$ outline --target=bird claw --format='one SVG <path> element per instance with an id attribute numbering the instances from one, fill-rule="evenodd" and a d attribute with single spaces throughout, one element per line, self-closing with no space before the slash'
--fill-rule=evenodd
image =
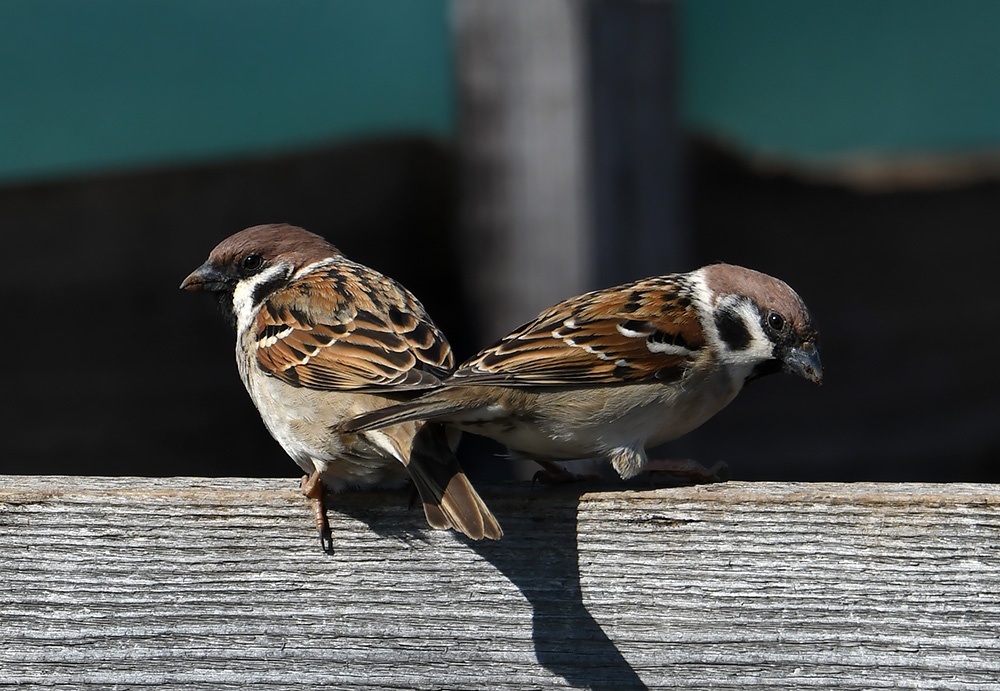
<path id="1" fill-rule="evenodd" d="M 324 487 L 317 471 L 309 475 L 304 475 L 300 482 L 300 488 L 303 494 L 309 499 L 323 552 L 327 554 L 334 554 L 332 531 L 329 524 L 324 501 Z"/>
<path id="2" fill-rule="evenodd" d="M 334 546 L 332 532 L 328 525 L 325 532 L 321 531 L 320 534 L 320 538 L 321 548 L 325 554 L 331 555 L 334 554 Z"/>

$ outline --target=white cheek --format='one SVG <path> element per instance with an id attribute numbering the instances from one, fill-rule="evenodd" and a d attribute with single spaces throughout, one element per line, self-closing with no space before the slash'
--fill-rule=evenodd
<path id="1" fill-rule="evenodd" d="M 260 285 L 271 280 L 275 277 L 287 273 L 288 267 L 284 264 L 275 264 L 251 277 L 238 282 L 233 293 L 233 305 L 234 313 L 237 317 L 237 333 L 245 333 L 256 315 L 259 306 L 253 304 L 252 299 L 255 289 Z"/>
<path id="2" fill-rule="evenodd" d="M 730 350 L 723 342 L 720 360 L 724 363 L 737 367 L 743 376 L 747 376 L 759 364 L 768 360 L 772 359 L 774 346 L 772 342 L 763 331 L 758 312 L 754 306 L 744 300 L 738 300 L 734 305 L 735 311 L 740 317 L 750 337 L 750 341 L 747 347 L 736 350 Z M 734 298 L 727 297 L 719 301 L 721 305 L 725 300 Z"/>
<path id="3" fill-rule="evenodd" d="M 706 339 L 717 356 L 717 361 L 729 371 L 731 380 L 742 383 L 758 364 L 773 358 L 773 344 L 762 330 L 759 314 L 752 304 L 738 296 L 728 295 L 716 299 L 706 285 L 701 269 L 692 273 L 692 282 L 694 299 L 699 305 L 699 312 L 710 316 L 701 320 Z M 750 336 L 750 342 L 746 348 L 731 351 L 720 337 L 712 315 L 727 303 L 730 305 L 740 317 Z"/>

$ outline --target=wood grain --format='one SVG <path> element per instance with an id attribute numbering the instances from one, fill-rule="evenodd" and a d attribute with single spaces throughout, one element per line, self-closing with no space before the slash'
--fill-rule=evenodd
<path id="1" fill-rule="evenodd" d="M 507 534 L 497 543 L 473 543 L 452 533 L 426 530 L 407 493 L 338 494 L 331 517 L 338 548 L 332 557 L 321 553 L 308 511 L 294 480 L 0 476 L 0 688 L 381 688 L 404 689 L 644 688 L 859 688 L 1000 689 L 1000 499 L 992 485 L 730 484 L 685 488 L 591 492 L 503 487 L 483 491 Z"/>

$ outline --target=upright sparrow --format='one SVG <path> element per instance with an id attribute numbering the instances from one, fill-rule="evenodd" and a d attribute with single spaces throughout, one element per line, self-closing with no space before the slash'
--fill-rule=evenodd
<path id="1" fill-rule="evenodd" d="M 416 298 L 396 281 L 348 259 L 322 237 L 287 224 L 254 226 L 228 237 L 212 250 L 206 262 L 182 281 L 181 289 L 216 292 L 236 331 L 236 356 L 239 373 L 269 432 L 306 474 L 301 487 L 311 501 L 324 550 L 332 550 L 332 538 L 323 500 L 325 487 L 336 492 L 348 487 L 400 487 L 410 478 L 419 492 L 428 523 L 435 528 L 453 528 L 474 539 L 497 539 L 503 534 L 495 518 L 463 473 L 454 455 L 458 434 L 436 425 L 413 420 L 361 432 L 335 431 L 331 428 L 356 416 L 409 399 L 440 384 L 454 366 L 450 346 Z"/>

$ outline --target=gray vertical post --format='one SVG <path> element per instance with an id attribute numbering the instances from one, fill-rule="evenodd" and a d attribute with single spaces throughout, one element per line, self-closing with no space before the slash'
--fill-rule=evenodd
<path id="1" fill-rule="evenodd" d="M 584 291 L 688 266 L 688 242 L 679 222 L 679 141 L 676 109 L 675 4 L 661 1 L 493 0 L 456 0 L 453 4 L 459 101 L 460 201 L 459 238 L 469 302 L 476 314 L 477 343 L 483 347 L 557 301 Z M 531 463 L 519 472 L 528 478 L 535 469 Z"/>
<path id="2" fill-rule="evenodd" d="M 590 287 L 591 246 L 585 178 L 586 172 L 583 16 L 586 5 L 572 0 L 459 0 L 452 5 L 457 45 L 456 63 L 458 72 L 460 152 L 460 226 L 461 250 L 471 302 L 480 321 L 476 326 L 484 346 L 552 304 Z"/>

